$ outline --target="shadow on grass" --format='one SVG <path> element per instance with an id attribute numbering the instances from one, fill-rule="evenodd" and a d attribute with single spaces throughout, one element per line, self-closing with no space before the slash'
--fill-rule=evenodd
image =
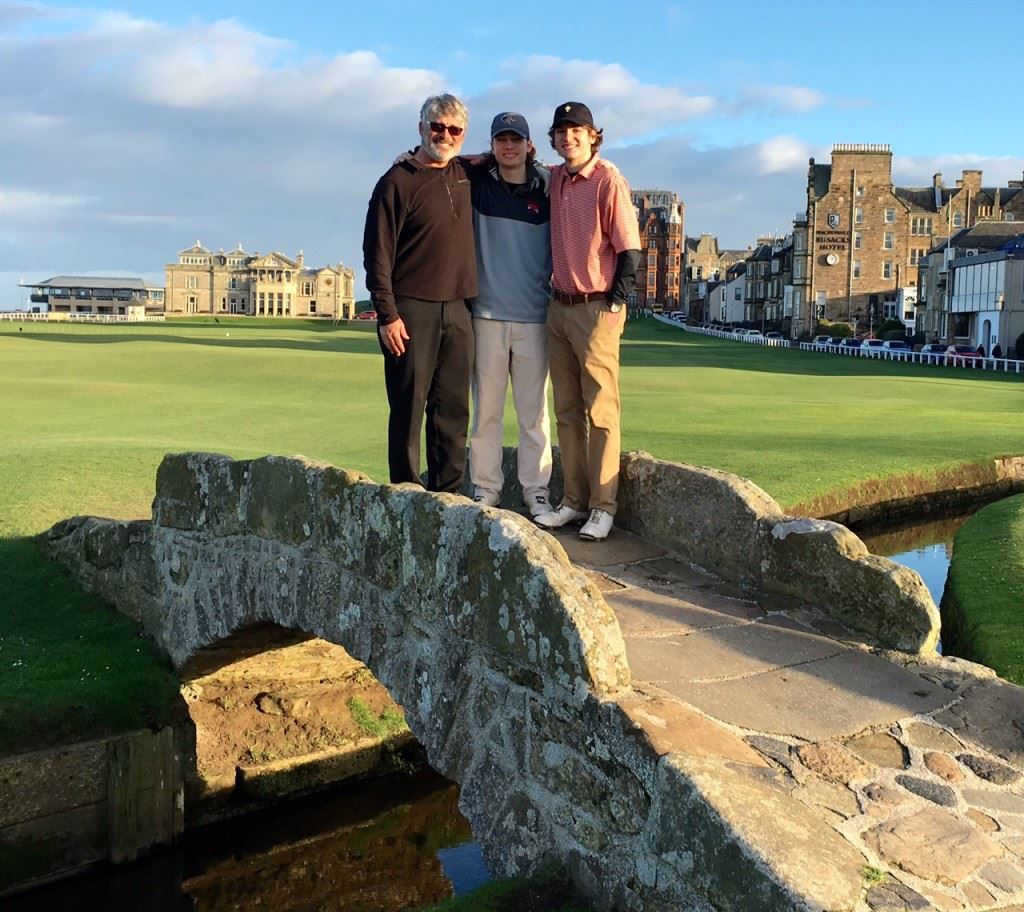
<path id="1" fill-rule="evenodd" d="M 356 338 L 321 332 L 316 332 L 316 338 L 308 341 L 269 338 L 253 339 L 213 336 L 198 336 L 178 335 L 166 332 L 141 334 L 71 333 L 27 332 L 19 334 L 15 338 L 48 343 L 59 343 L 111 345 L 145 342 L 167 343 L 237 349 L 273 349 L 379 355 L 380 349 L 375 332 L 365 332 L 365 338 Z"/>
<path id="2" fill-rule="evenodd" d="M 144 727 L 156 728 L 168 721 L 179 698 L 177 678 L 168 662 L 150 641 L 142 637 L 137 625 L 95 596 L 85 592 L 65 570 L 48 559 L 34 538 L 0 538 L 0 755 L 14 754 Z"/>

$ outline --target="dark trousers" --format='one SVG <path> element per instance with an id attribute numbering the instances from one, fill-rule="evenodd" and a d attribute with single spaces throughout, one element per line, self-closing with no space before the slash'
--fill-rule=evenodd
<path id="1" fill-rule="evenodd" d="M 427 490 L 457 492 L 461 488 L 465 471 L 467 434 L 469 417 L 469 385 L 473 367 L 474 339 L 470 312 L 464 300 L 434 302 L 410 298 L 396 298 L 396 306 L 409 334 L 404 355 L 397 357 L 383 349 L 385 382 L 390 410 L 388 426 L 388 454 L 391 483 L 409 482 L 420 483 L 420 437 L 425 414 L 426 420 Z"/>

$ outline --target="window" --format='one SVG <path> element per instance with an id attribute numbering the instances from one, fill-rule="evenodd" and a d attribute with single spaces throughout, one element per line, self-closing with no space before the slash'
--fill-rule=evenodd
<path id="1" fill-rule="evenodd" d="M 884 233 L 883 244 L 883 249 L 890 250 L 894 249 L 894 233 L 889 231 Z"/>
<path id="2" fill-rule="evenodd" d="M 856 189 L 856 193 L 857 197 L 863 197 L 865 193 L 865 189 L 864 185 L 858 185 Z"/>
<path id="3" fill-rule="evenodd" d="M 893 262 L 890 260 L 885 260 L 882 265 L 882 279 L 891 279 L 893 276 Z"/>
<path id="4" fill-rule="evenodd" d="M 932 232 L 932 219 L 929 217 L 914 217 L 911 222 L 911 234 L 919 236 L 930 236 Z"/>
<path id="5" fill-rule="evenodd" d="M 197 276 L 193 275 L 188 275 L 186 278 L 186 288 L 191 289 L 196 289 L 198 286 L 197 280 Z"/>
<path id="6" fill-rule="evenodd" d="M 923 249 L 915 248 L 910 250 L 910 265 L 915 266 L 919 265 L 926 255 L 926 251 Z"/>
<path id="7" fill-rule="evenodd" d="M 861 276 L 861 261 L 855 259 L 852 264 L 853 272 L 853 278 L 859 279 Z"/>
<path id="8" fill-rule="evenodd" d="M 793 269 L 793 278 L 803 278 L 803 259 L 799 258 L 794 260 Z"/>
<path id="9" fill-rule="evenodd" d="M 862 241 L 863 237 L 861 232 L 854 232 L 854 237 L 853 243 L 854 249 L 862 249 Z"/>
<path id="10" fill-rule="evenodd" d="M 854 220 L 857 225 L 863 223 L 863 211 L 862 207 L 857 206 L 859 207 L 855 207 L 854 214 Z"/>
<path id="11" fill-rule="evenodd" d="M 1015 220 L 1015 215 L 1011 212 L 1004 212 L 1004 221 L 1011 222 Z"/>
<path id="12" fill-rule="evenodd" d="M 657 243 L 656 239 L 652 238 L 649 241 L 649 249 L 656 249 L 657 247 Z"/>
<path id="13" fill-rule="evenodd" d="M 313 294 L 313 281 L 304 281 L 302 284 L 302 294 L 307 296 Z"/>
<path id="14" fill-rule="evenodd" d="M 885 209 L 885 223 L 895 223 L 895 208 L 889 207 Z"/>
<path id="15" fill-rule="evenodd" d="M 229 290 L 237 290 L 239 286 L 237 277 L 231 277 L 229 281 Z"/>
<path id="16" fill-rule="evenodd" d="M 312 315 L 317 313 L 317 305 L 315 300 L 311 300 L 309 304 L 309 313 Z"/>
<path id="17" fill-rule="evenodd" d="M 953 227 L 962 228 L 964 219 L 962 212 L 954 212 L 952 220 Z"/>

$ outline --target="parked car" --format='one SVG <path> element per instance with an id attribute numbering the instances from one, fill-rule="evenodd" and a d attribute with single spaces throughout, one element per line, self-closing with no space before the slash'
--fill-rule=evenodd
<path id="1" fill-rule="evenodd" d="M 947 347 L 945 354 L 945 364 L 953 366 L 975 366 L 983 360 L 981 355 L 977 352 L 973 346 L 967 345 L 951 345 Z"/>
<path id="2" fill-rule="evenodd" d="M 753 337 L 762 337 L 762 331 L 755 329 L 749 329 L 744 333 L 748 338 Z"/>
<path id="3" fill-rule="evenodd" d="M 861 340 L 853 337 L 849 337 L 842 340 L 841 346 L 843 349 L 854 350 L 861 348 Z"/>
<path id="4" fill-rule="evenodd" d="M 875 351 L 882 349 L 884 344 L 882 339 L 871 339 L 863 339 L 861 343 L 861 354 L 867 355 L 871 356 Z"/>
<path id="5" fill-rule="evenodd" d="M 948 346 L 944 343 L 927 343 L 920 348 L 921 359 L 923 363 L 943 363 Z"/>
<path id="6" fill-rule="evenodd" d="M 367 310 L 359 313 L 354 317 L 357 321 L 368 321 L 377 319 L 377 315 L 375 311 L 371 310 Z"/>
<path id="7" fill-rule="evenodd" d="M 773 331 L 765 334 L 765 339 L 777 340 L 781 340 L 784 338 L 782 333 Z"/>
<path id="8" fill-rule="evenodd" d="M 886 351 L 894 352 L 897 351 L 908 352 L 910 351 L 910 347 L 906 341 L 902 340 L 887 340 L 883 342 L 882 349 Z"/>
<path id="9" fill-rule="evenodd" d="M 821 347 L 828 346 L 830 342 L 831 337 L 826 335 L 816 335 L 812 340 L 812 345 Z"/>
<path id="10" fill-rule="evenodd" d="M 847 337 L 837 336 L 831 336 L 829 342 L 829 344 L 832 346 L 838 347 L 842 345 L 844 341 Z"/>

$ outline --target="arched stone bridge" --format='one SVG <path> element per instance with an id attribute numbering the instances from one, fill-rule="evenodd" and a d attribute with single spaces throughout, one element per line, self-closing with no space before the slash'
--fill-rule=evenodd
<path id="1" fill-rule="evenodd" d="M 867 553 L 859 539 L 835 524 L 786 517 L 772 500 L 749 482 L 719 472 L 658 462 L 643 454 L 624 455 L 617 530 L 606 544 L 584 545 L 573 536 L 551 537 L 517 514 L 406 486 L 382 486 L 346 470 L 278 456 L 242 462 L 207 454 L 168 455 L 159 468 L 152 521 L 122 522 L 78 516 L 46 534 L 49 551 L 144 628 L 180 667 L 196 651 L 254 623 L 272 622 L 336 642 L 368 666 L 401 705 L 432 766 L 461 785 L 460 804 L 496 876 L 530 873 L 549 861 L 564 866 L 597 908 L 639 910 L 818 910 L 1007 908 L 1024 899 L 1024 798 L 1018 781 L 1024 760 L 1022 692 L 977 666 L 935 656 L 938 612 L 916 574 Z"/>

